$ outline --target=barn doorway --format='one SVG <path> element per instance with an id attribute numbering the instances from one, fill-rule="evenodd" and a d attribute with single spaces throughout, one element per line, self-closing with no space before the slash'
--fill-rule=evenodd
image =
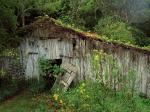
<path id="1" fill-rule="evenodd" d="M 55 82 L 58 75 L 60 75 L 59 71 L 60 73 L 61 71 L 60 72 L 61 67 L 60 69 L 62 63 L 62 59 L 50 59 L 48 60 L 49 62 L 49 66 L 51 70 L 49 70 L 45 76 L 43 76 L 44 79 L 46 83 L 45 88 L 45 89 L 49 89 L 48 90 L 52 88 Z"/>

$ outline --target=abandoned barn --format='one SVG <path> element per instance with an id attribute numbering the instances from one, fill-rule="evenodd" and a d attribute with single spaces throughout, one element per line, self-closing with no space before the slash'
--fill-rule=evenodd
<path id="1" fill-rule="evenodd" d="M 96 51 L 100 52 L 102 51 L 107 54 L 111 55 L 115 58 L 122 73 L 122 75 L 125 75 L 129 70 L 134 69 L 136 73 L 136 78 L 137 78 L 136 82 L 137 84 L 136 85 L 139 91 L 146 94 L 150 96 L 150 51 L 148 50 L 143 49 L 134 47 L 133 46 L 129 46 L 115 42 L 107 42 L 104 40 L 100 38 L 98 38 L 96 34 L 82 33 L 76 31 L 70 28 L 65 27 L 61 25 L 57 22 L 51 18 L 45 17 L 46 18 L 41 18 L 36 21 L 28 26 L 27 25 L 25 35 L 20 47 L 21 51 L 21 56 L 24 70 L 27 77 L 39 77 L 38 62 L 38 58 L 42 57 L 46 59 L 52 60 L 56 60 L 61 61 L 61 64 L 72 64 L 77 70 L 75 81 L 88 79 L 89 78 L 94 78 L 93 73 L 95 73 L 95 71 L 93 71 L 92 63 L 91 61 L 95 50 Z M 103 61 L 99 62 L 101 64 L 101 68 L 99 68 L 99 74 L 104 75 L 106 72 L 106 67 L 109 72 L 110 76 L 111 74 L 111 68 L 112 68 L 109 64 L 109 60 L 106 59 L 108 58 L 104 58 Z M 117 88 L 119 88 L 119 85 L 117 85 Z M 100 78 L 104 78 L 106 77 L 102 77 Z"/>

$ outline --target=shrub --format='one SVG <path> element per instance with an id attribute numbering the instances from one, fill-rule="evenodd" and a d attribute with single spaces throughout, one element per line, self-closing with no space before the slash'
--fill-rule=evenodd
<path id="1" fill-rule="evenodd" d="M 67 92 L 61 92 L 59 91 L 53 95 L 57 97 L 57 99 L 54 98 L 53 104 L 54 102 L 59 105 L 59 101 L 62 100 L 63 104 L 56 109 L 63 111 L 61 112 L 65 112 L 71 110 L 71 112 L 148 112 L 148 111 L 150 108 L 146 106 L 150 105 L 149 104 L 149 100 L 144 100 L 137 96 L 132 97 L 128 92 L 126 93 L 119 91 L 121 92 L 117 92 L 110 90 L 112 89 L 107 88 L 103 85 L 100 83 L 88 81 L 84 82 L 82 82 L 76 86 L 77 87 L 71 89 Z M 145 107 L 143 110 L 143 106 Z"/>
<path id="2" fill-rule="evenodd" d="M 137 44 L 137 45 L 142 47 L 147 46 L 149 46 L 150 44 L 150 38 L 149 37 L 145 37 L 147 36 L 140 30 L 135 27 L 132 28 L 132 29 L 134 40 L 135 38 L 135 44 Z"/>
<path id="3" fill-rule="evenodd" d="M 15 78 L 10 75 L 6 74 L 8 75 L 6 75 L 2 77 L 0 77 L 0 101 L 4 100 L 9 97 L 14 96 L 12 95 L 18 94 L 18 92 L 26 88 L 25 80 L 24 77 L 18 77 L 20 78 L 16 77 Z"/>
<path id="4" fill-rule="evenodd" d="M 39 70 L 41 78 L 43 78 L 46 84 L 46 88 L 51 89 L 55 81 L 58 76 L 58 75 L 63 74 L 66 72 L 63 68 L 60 67 L 60 65 L 59 61 L 55 60 L 50 60 L 42 58 L 39 58 L 38 63 L 39 61 Z"/>
<path id="5" fill-rule="evenodd" d="M 39 69 L 41 76 L 47 76 L 48 74 L 49 78 L 52 74 L 54 77 L 57 77 L 57 75 L 62 74 L 66 71 L 64 69 L 60 67 L 59 63 L 57 63 L 57 60 L 52 60 L 41 58 L 40 57 L 38 63 L 39 61 Z"/>
<path id="6" fill-rule="evenodd" d="M 109 16 L 107 17 L 106 17 L 102 19 L 100 19 L 98 23 L 95 27 L 95 31 L 99 34 L 105 35 L 108 38 L 114 40 L 119 40 L 123 42 L 127 42 L 134 43 L 134 40 L 132 34 L 131 27 L 129 26 L 124 22 L 117 16 Z"/>
<path id="7" fill-rule="evenodd" d="M 44 91 L 45 90 L 45 86 L 46 84 L 44 80 L 42 79 L 44 78 L 39 78 L 39 80 L 32 78 L 33 79 L 29 79 L 27 80 L 28 84 L 28 89 L 31 93 L 36 94 Z"/>
<path id="8" fill-rule="evenodd" d="M 1 56 L 1 63 L 2 63 L 0 67 L 0 101 L 4 100 L 9 97 L 14 96 L 12 95 L 18 94 L 18 92 L 26 88 L 26 83 L 25 78 L 22 71 L 22 67 L 20 63 L 20 60 L 18 55 L 19 53 L 14 49 L 9 49 L 4 51 L 0 54 Z M 3 64 L 4 62 L 4 66 Z"/>
<path id="9" fill-rule="evenodd" d="M 53 0 L 49 1 L 46 1 L 37 6 L 37 8 L 43 11 L 43 13 L 45 13 L 51 16 L 57 17 L 59 12 L 61 9 L 61 0 Z"/>

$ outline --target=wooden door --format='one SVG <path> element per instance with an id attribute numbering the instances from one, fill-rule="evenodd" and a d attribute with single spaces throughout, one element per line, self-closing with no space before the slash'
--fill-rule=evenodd
<path id="1" fill-rule="evenodd" d="M 30 78 L 34 78 L 32 77 L 37 78 L 39 78 L 38 67 L 38 53 L 32 53 L 28 54 L 28 56 L 26 68 L 26 76 Z"/>

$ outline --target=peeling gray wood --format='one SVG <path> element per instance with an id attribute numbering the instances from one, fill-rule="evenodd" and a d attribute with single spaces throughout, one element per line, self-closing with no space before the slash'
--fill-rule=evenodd
<path id="1" fill-rule="evenodd" d="M 92 70 L 92 65 L 91 61 L 92 55 L 92 51 L 96 49 L 96 50 L 101 51 L 102 49 L 105 53 L 110 54 L 116 59 L 121 70 L 121 77 L 123 77 L 127 74 L 130 69 L 132 69 L 136 70 L 136 74 L 137 78 L 136 83 L 136 87 L 139 91 L 140 92 L 144 93 L 150 96 L 149 88 L 148 77 L 150 77 L 150 55 L 147 53 L 142 52 L 132 49 L 128 49 L 121 46 L 115 46 L 114 44 L 110 44 L 90 39 L 82 39 L 76 35 L 66 32 L 61 34 L 57 34 L 53 32 L 52 32 L 48 29 L 38 29 L 33 32 L 28 37 L 22 41 L 21 46 L 23 62 L 22 62 L 26 71 L 25 72 L 26 75 L 30 77 L 39 77 L 37 60 L 40 56 L 41 57 L 48 59 L 62 59 L 62 64 L 67 63 L 74 64 L 72 65 L 76 66 L 77 71 L 77 75 L 75 79 L 77 81 L 94 78 L 91 74 L 95 72 L 93 71 Z M 103 67 L 99 69 L 99 77 L 103 78 L 104 81 L 107 82 L 105 77 L 103 75 L 108 71 L 109 75 L 108 79 L 109 79 L 111 83 L 110 84 L 114 82 L 114 78 L 112 80 L 111 67 L 107 61 L 107 59 L 105 59 L 101 64 L 102 66 Z M 74 47 L 72 39 L 74 39 L 76 43 Z M 117 85 L 117 87 L 116 88 L 120 89 L 122 85 Z"/>

